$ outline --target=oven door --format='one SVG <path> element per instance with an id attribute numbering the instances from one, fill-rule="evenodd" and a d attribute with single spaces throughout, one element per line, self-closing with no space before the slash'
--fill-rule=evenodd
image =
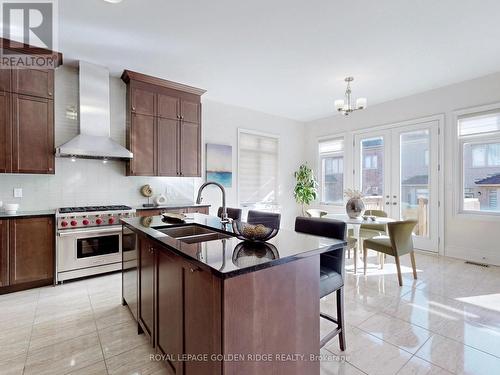
<path id="1" fill-rule="evenodd" d="M 58 272 L 68 271 L 96 266 L 121 262 L 122 244 L 122 230 L 121 226 L 115 226 L 111 227 L 87 229 L 66 230 L 59 232 L 57 242 Z"/>

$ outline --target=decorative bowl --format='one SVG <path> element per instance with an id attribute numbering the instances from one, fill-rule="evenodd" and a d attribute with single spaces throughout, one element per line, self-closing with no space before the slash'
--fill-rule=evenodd
<path id="1" fill-rule="evenodd" d="M 233 264 L 240 268 L 244 267 L 253 266 L 268 262 L 279 258 L 279 253 L 275 246 L 269 243 L 261 242 L 253 242 L 245 241 L 238 244 L 233 251 L 232 260 Z"/>
<path id="2" fill-rule="evenodd" d="M 237 238 L 247 241 L 264 242 L 276 236 L 279 230 L 277 229 L 269 228 L 261 224 L 254 225 L 236 220 L 232 222 L 233 231 Z"/>

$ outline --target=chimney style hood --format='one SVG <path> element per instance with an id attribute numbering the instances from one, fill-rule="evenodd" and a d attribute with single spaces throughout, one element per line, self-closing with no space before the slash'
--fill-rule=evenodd
<path id="1" fill-rule="evenodd" d="M 80 134 L 74 138 L 58 147 L 56 150 L 56 156 L 61 157 L 69 157 L 106 160 L 109 159 L 128 160 L 132 158 L 133 154 L 128 150 L 110 138 L 110 106 L 109 73 L 106 68 L 86 62 L 80 61 L 79 66 L 79 110 Z"/>

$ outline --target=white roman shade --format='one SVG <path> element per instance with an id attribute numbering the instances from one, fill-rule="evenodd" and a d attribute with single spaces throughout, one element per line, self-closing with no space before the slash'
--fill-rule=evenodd
<path id="1" fill-rule="evenodd" d="M 240 130 L 239 136 L 239 200 L 241 205 L 252 205 L 262 203 L 276 204 L 277 200 L 278 180 L 278 155 L 279 143 L 277 137 L 263 135 L 247 132 Z"/>

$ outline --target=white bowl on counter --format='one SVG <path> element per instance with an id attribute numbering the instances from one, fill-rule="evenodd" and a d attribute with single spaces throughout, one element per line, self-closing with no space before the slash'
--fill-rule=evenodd
<path id="1" fill-rule="evenodd" d="M 17 211 L 19 207 L 19 204 L 15 203 L 5 203 L 3 208 L 6 214 L 15 214 Z"/>

